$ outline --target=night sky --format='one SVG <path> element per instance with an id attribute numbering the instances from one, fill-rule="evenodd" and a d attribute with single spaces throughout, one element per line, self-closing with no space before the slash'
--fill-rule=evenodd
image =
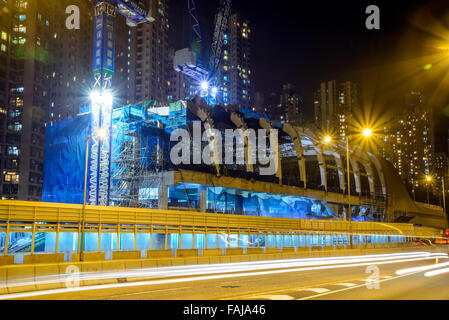
<path id="1" fill-rule="evenodd" d="M 282 84 L 294 83 L 303 97 L 306 114 L 310 119 L 313 113 L 313 95 L 322 80 L 353 80 L 358 84 L 363 114 L 363 118 L 380 125 L 391 121 L 391 115 L 404 108 L 404 94 L 414 88 L 421 90 L 428 105 L 433 107 L 437 121 L 436 132 L 437 151 L 447 152 L 447 137 L 449 126 L 449 51 L 443 51 L 435 48 L 449 45 L 449 4 L 447 0 L 394 0 L 298 1 L 234 0 L 232 12 L 239 12 L 252 23 L 252 68 L 256 92 L 261 92 L 267 95 L 272 92 L 280 93 Z M 185 0 L 170 0 L 171 35 L 170 42 L 177 50 L 189 45 L 191 35 Z M 219 0 L 196 0 L 206 46 L 210 48 L 214 15 L 218 10 Z M 365 8 L 372 3 L 380 8 L 381 30 L 367 30 L 365 26 Z"/>

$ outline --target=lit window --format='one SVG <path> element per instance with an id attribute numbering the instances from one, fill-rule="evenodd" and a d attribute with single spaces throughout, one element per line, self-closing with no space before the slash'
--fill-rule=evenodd
<path id="1" fill-rule="evenodd" d="M 8 36 L 8 34 L 6 32 L 2 31 L 1 34 L 1 39 L 5 41 L 7 40 Z"/>

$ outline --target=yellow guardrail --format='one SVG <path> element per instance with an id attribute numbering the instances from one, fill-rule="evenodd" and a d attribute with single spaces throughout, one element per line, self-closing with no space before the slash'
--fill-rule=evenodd
<path id="1" fill-rule="evenodd" d="M 286 219 L 226 214 L 206 213 L 187 211 L 148 209 L 90 206 L 83 207 L 83 205 L 3 200 L 0 203 L 0 221 L 11 222 L 22 222 L 26 225 L 35 222 L 51 224 L 57 223 L 70 224 L 75 228 L 83 222 L 94 225 L 129 225 L 132 232 L 135 226 L 143 227 L 155 226 L 172 228 L 194 228 L 198 230 L 211 228 L 229 230 L 266 230 L 283 232 L 304 230 L 309 231 L 353 233 L 376 233 L 399 234 L 414 236 L 423 235 L 427 236 L 438 235 L 440 231 L 432 228 L 416 228 L 410 224 L 402 224 L 367 222 L 355 222 L 319 220 Z M 40 229 L 45 227 L 37 223 Z"/>

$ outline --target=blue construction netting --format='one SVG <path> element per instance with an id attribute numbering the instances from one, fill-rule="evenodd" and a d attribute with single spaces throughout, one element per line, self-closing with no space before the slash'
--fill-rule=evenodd
<path id="1" fill-rule="evenodd" d="M 43 202 L 83 204 L 86 150 L 86 140 L 91 134 L 91 113 L 67 120 L 57 122 L 47 126 L 46 135 L 44 177 Z M 183 108 L 172 109 L 167 117 L 162 116 L 148 112 L 146 106 L 150 101 L 138 105 L 134 105 L 118 108 L 113 111 L 113 123 L 111 153 L 111 177 L 120 177 L 120 166 L 117 161 L 120 161 L 121 153 L 127 145 L 138 143 L 142 165 L 152 171 L 159 171 L 173 169 L 169 161 L 172 142 L 170 142 L 170 133 L 174 128 L 185 127 L 187 122 L 187 111 Z M 111 182 L 112 189 L 115 182 Z"/>
<path id="2" fill-rule="evenodd" d="M 86 140 L 91 131 L 91 115 L 87 114 L 72 119 L 56 122 L 47 126 L 46 131 L 44 174 L 43 201 L 47 202 L 83 204 L 84 179 L 86 150 Z"/>

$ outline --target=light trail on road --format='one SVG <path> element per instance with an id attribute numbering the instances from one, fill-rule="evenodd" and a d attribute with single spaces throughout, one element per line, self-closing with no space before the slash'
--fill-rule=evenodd
<path id="1" fill-rule="evenodd" d="M 447 253 L 411 252 L 411 253 L 349 257 L 318 258 L 314 259 L 295 259 L 287 263 L 283 260 L 263 262 L 227 264 L 218 267 L 209 265 L 182 267 L 176 267 L 157 269 L 160 273 L 173 277 L 186 276 L 183 278 L 165 279 L 127 283 L 107 284 L 92 286 L 56 289 L 10 294 L 0 296 L 0 300 L 24 298 L 29 297 L 64 293 L 106 289 L 167 284 L 196 281 L 255 276 L 295 272 L 316 270 L 346 268 L 350 268 L 363 266 L 388 264 L 448 258 Z M 131 276 L 143 276 L 140 272 L 116 273 L 123 277 L 123 275 Z M 212 273 L 221 273 L 213 275 L 206 275 Z M 262 269 L 267 271 L 253 271 Z M 79 280 L 90 279 L 84 277 Z M 22 283 L 18 285 L 26 285 L 27 283 Z M 204 276 L 197 276 L 201 274 Z"/>
<path id="2" fill-rule="evenodd" d="M 133 270 L 117 272 L 82 272 L 76 275 L 78 281 L 101 280 L 123 278 L 160 278 L 190 276 L 200 275 L 215 274 L 261 270 L 280 269 L 298 267 L 333 265 L 349 263 L 373 262 L 380 261 L 386 261 L 394 258 L 398 259 L 427 258 L 446 258 L 449 256 L 445 253 L 411 252 L 409 253 L 401 253 L 359 256 L 336 257 L 314 258 L 283 260 L 276 260 L 255 262 L 233 263 L 214 265 L 203 265 L 183 266 L 159 268 L 151 268 L 139 270 Z M 9 285 L 13 287 L 41 284 L 60 283 L 65 282 L 68 277 L 74 277 L 74 273 L 37 277 L 31 281 L 28 279 Z"/>

